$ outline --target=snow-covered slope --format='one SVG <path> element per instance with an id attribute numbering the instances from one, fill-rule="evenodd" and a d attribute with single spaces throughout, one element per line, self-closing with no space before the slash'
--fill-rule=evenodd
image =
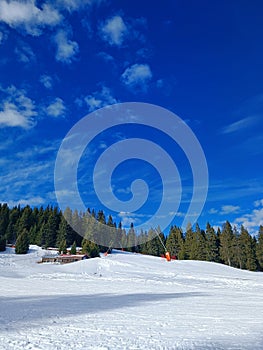
<path id="1" fill-rule="evenodd" d="M 192 261 L 176 261 L 168 262 L 161 258 L 152 257 L 115 251 L 106 257 L 82 261 L 66 265 L 36 264 L 45 252 L 36 247 L 31 247 L 30 254 L 20 256 L 13 254 L 12 249 L 0 254 L 0 350 L 19 349 L 102 349 L 165 349 L 169 350 L 176 349 L 263 349 L 263 274 L 244 271 L 213 263 Z"/>

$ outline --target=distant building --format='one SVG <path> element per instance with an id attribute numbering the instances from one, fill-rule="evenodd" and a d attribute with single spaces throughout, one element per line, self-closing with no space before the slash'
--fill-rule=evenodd
<path id="1" fill-rule="evenodd" d="M 42 258 L 41 264 L 42 263 L 52 263 L 63 264 L 75 262 L 87 259 L 89 258 L 89 256 L 85 254 L 81 254 L 73 255 L 67 254 L 57 255 L 51 254 L 53 255 L 44 255 Z"/>

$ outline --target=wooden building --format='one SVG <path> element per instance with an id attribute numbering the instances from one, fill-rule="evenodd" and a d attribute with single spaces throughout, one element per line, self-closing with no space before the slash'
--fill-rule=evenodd
<path id="1" fill-rule="evenodd" d="M 76 254 L 78 255 L 63 254 L 59 255 L 51 254 L 50 255 L 46 255 L 42 257 L 42 259 L 41 263 L 52 263 L 63 264 L 75 262 L 90 258 L 85 254 Z"/>

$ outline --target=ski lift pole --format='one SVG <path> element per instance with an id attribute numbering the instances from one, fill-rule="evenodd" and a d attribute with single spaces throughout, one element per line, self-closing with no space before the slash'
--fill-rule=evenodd
<path id="1" fill-rule="evenodd" d="M 111 250 L 113 245 L 113 240 L 111 240 L 109 246 L 107 250 L 104 254 L 104 256 L 107 256 Z"/>
<path id="2" fill-rule="evenodd" d="M 160 236 L 160 233 L 162 233 L 157 231 L 159 230 L 156 230 L 157 234 L 158 237 L 165 251 L 165 257 L 167 261 L 171 261 L 171 257 L 170 254 L 167 249 Z"/>

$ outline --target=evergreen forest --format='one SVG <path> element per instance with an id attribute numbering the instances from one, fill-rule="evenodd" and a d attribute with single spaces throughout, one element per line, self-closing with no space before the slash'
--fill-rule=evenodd
<path id="1" fill-rule="evenodd" d="M 128 231 L 123 229 L 121 222 L 116 224 L 110 214 L 107 219 L 103 211 L 88 210 L 86 215 L 67 208 L 64 214 L 56 207 L 47 206 L 46 208 L 26 206 L 22 208 L 18 206 L 11 208 L 6 204 L 0 204 L 0 251 L 4 251 L 7 245 L 15 245 L 16 254 L 25 254 L 29 249 L 30 243 L 44 248 L 55 247 L 61 252 L 67 252 L 67 247 L 71 247 L 71 253 L 76 253 L 76 247 L 82 247 L 82 251 L 87 253 L 91 257 L 99 256 L 99 252 L 104 252 L 108 250 L 108 246 L 104 246 L 93 243 L 93 229 L 89 222 L 84 228 L 88 231 L 81 235 L 72 228 L 82 224 L 84 218 L 91 218 L 97 222 L 112 229 L 117 240 L 112 240 L 111 248 L 115 248 L 114 242 L 118 242 L 117 248 L 128 247 L 124 250 L 156 256 L 165 255 L 165 247 L 172 257 L 182 260 L 201 260 L 226 264 L 233 267 L 255 271 L 263 271 L 263 226 L 260 226 L 256 237 L 252 237 L 246 228 L 242 226 L 238 229 L 227 221 L 221 227 L 216 230 L 208 223 L 203 230 L 197 223 L 193 228 L 190 224 L 184 233 L 180 227 L 171 226 L 167 237 L 162 233 L 156 236 L 156 231 L 151 229 L 147 232 L 136 233 L 132 223 Z M 74 222 L 74 225 L 69 225 L 68 222 Z"/>

